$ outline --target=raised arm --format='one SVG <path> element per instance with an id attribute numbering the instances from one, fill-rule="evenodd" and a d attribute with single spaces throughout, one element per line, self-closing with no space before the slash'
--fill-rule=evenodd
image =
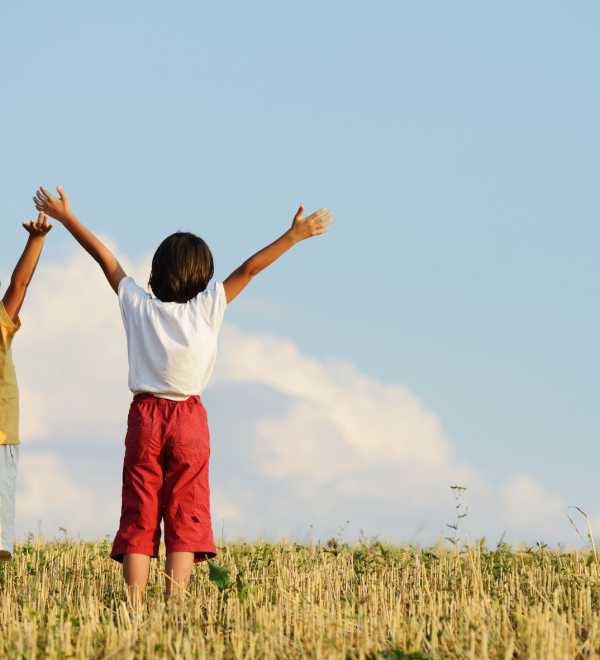
<path id="1" fill-rule="evenodd" d="M 62 223 L 78 242 L 99 264 L 113 290 L 118 294 L 118 284 L 126 274 L 113 254 L 104 244 L 77 219 L 71 211 L 68 198 L 61 186 L 57 186 L 58 198 L 54 197 L 41 186 L 33 199 L 37 209 Z"/>
<path id="2" fill-rule="evenodd" d="M 225 291 L 227 303 L 231 302 L 249 283 L 253 277 L 271 264 L 294 245 L 300 241 L 327 232 L 331 221 L 332 212 L 326 213 L 325 207 L 305 218 L 303 216 L 304 208 L 302 204 L 293 220 L 292 227 L 277 240 L 252 256 L 233 272 L 223 283 Z"/>
<path id="3" fill-rule="evenodd" d="M 37 221 L 24 222 L 22 223 L 29 235 L 25 248 L 12 274 L 10 283 L 2 300 L 6 313 L 12 321 L 16 322 L 28 288 L 38 263 L 46 236 L 52 228 L 53 224 L 47 224 L 47 217 L 40 211 Z"/>

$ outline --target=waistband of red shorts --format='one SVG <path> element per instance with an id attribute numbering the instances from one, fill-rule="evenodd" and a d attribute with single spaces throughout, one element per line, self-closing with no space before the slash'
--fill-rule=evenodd
<path id="1" fill-rule="evenodd" d="M 150 393 L 140 393 L 133 396 L 133 402 L 137 403 L 141 402 L 145 400 L 152 399 L 159 403 L 167 404 L 165 403 L 174 404 L 192 402 L 198 403 L 202 402 L 199 395 L 193 395 L 182 401 L 175 401 L 155 396 Z"/>

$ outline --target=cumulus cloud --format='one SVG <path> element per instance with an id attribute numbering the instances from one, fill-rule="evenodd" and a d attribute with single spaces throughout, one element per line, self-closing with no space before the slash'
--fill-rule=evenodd
<path id="1" fill-rule="evenodd" d="M 285 414 L 267 415 L 256 422 L 255 447 L 259 457 L 257 464 L 262 473 L 277 480 L 296 475 L 310 475 L 311 481 L 323 484 L 335 481 L 341 494 L 385 499 L 403 492 L 412 492 L 411 506 L 433 501 L 439 494 L 439 489 L 456 480 L 481 481 L 475 470 L 456 464 L 453 459 L 453 447 L 444 435 L 437 417 L 404 385 L 385 385 L 358 372 L 352 364 L 333 361 L 322 363 L 301 353 L 294 342 L 267 335 L 250 336 L 231 326 L 225 326 L 222 332 L 220 354 L 214 376 L 215 382 L 232 382 L 261 383 L 289 396 L 292 401 Z M 378 476 L 382 468 L 388 472 L 393 468 L 393 478 L 382 484 Z"/>
<path id="2" fill-rule="evenodd" d="M 64 261 L 57 263 L 41 262 L 21 313 L 22 329 L 17 336 L 13 350 L 18 371 L 21 402 L 21 442 L 59 437 L 71 438 L 84 442 L 101 438 L 112 442 L 123 438 L 124 416 L 131 398 L 127 385 L 127 363 L 125 338 L 117 300 L 97 265 L 81 250 L 69 250 Z M 143 272 L 148 258 L 136 262 L 123 258 L 124 265 L 129 273 Z"/>
<path id="3" fill-rule="evenodd" d="M 45 523 L 50 523 L 53 533 L 57 532 L 59 526 L 64 527 L 71 532 L 83 532 L 94 536 L 103 525 L 109 526 L 111 521 L 108 509 L 115 509 L 116 497 L 109 495 L 106 499 L 111 500 L 112 507 L 98 506 L 99 493 L 74 483 L 60 457 L 45 451 L 21 454 L 18 470 L 18 478 L 19 486 L 17 496 L 16 515 L 19 529 L 37 532 L 38 525 L 43 528 Z"/>
<path id="4" fill-rule="evenodd" d="M 311 533 L 310 524 L 335 527 L 349 517 L 371 523 L 371 529 L 397 539 L 408 538 L 408 530 L 426 522 L 436 534 L 452 514 L 451 483 L 465 483 L 481 512 L 477 520 L 484 526 L 510 525 L 520 530 L 547 529 L 564 509 L 561 498 L 547 492 L 528 475 L 517 475 L 497 493 L 476 467 L 459 462 L 437 416 L 404 385 L 382 383 L 359 372 L 350 362 L 320 361 L 301 353 L 295 342 L 270 335 L 253 336 L 224 323 L 216 368 L 206 393 L 213 444 L 212 474 L 212 506 L 217 536 L 224 518 L 228 530 L 254 535 L 279 527 Z M 21 422 L 22 446 L 17 528 L 22 532 L 34 529 L 39 518 L 47 529 L 62 526 L 94 536 L 115 532 L 118 521 L 122 445 L 131 394 L 127 387 L 126 341 L 116 298 L 95 263 L 79 249 L 68 249 L 60 262 L 41 261 L 22 314 L 23 329 L 13 344 L 21 392 Z M 120 260 L 141 285 L 148 280 L 149 258 L 133 261 L 121 255 Z"/>
<path id="5" fill-rule="evenodd" d="M 502 500 L 501 517 L 505 524 L 522 529 L 535 525 L 540 531 L 551 533 L 556 530 L 557 520 L 563 520 L 566 505 L 562 497 L 550 492 L 530 476 L 526 474 L 517 474 L 502 487 Z"/>

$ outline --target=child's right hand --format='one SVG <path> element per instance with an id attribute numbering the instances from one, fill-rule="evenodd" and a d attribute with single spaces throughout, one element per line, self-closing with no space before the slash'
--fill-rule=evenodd
<path id="1" fill-rule="evenodd" d="M 63 223 L 74 216 L 71 212 L 68 198 L 61 186 L 57 186 L 57 192 L 61 198 L 56 198 L 46 191 L 42 186 L 33 198 L 36 209 Z"/>

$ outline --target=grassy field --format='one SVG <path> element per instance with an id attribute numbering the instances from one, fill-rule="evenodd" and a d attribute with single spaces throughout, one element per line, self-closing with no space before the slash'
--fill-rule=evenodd
<path id="1" fill-rule="evenodd" d="M 225 545 L 213 565 L 197 565 L 184 601 L 164 601 L 164 579 L 159 562 L 153 561 L 145 611 L 138 621 L 125 601 L 120 566 L 109 558 L 110 545 L 47 541 L 31 535 L 29 542 L 16 548 L 13 560 L 0 566 L 0 658 L 186 658 L 233 658 L 244 660 L 259 658 L 501 658 L 534 658 L 542 660 L 597 657 L 600 646 L 600 575 L 593 553 L 555 553 L 544 547 L 514 551 L 506 546 L 489 551 L 481 542 L 460 554 L 440 548 L 422 549 L 389 546 L 371 541 L 348 547 L 335 540 L 323 545 L 270 544 L 264 543 Z"/>

